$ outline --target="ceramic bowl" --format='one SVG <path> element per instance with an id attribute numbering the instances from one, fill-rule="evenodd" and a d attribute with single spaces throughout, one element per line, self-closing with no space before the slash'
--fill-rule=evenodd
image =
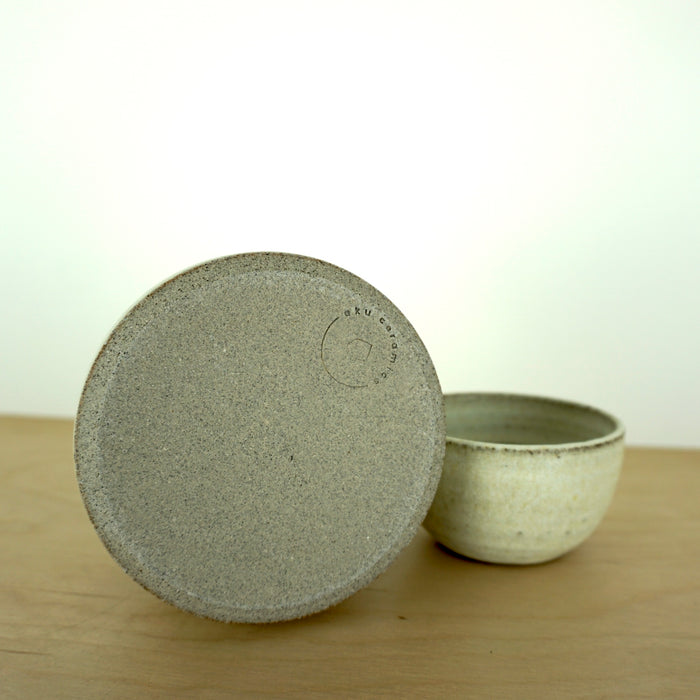
<path id="1" fill-rule="evenodd" d="M 227 622 L 265 623 L 296 619 L 334 606 L 374 580 L 412 539 L 430 505 L 439 480 L 445 446 L 443 395 L 431 358 L 409 320 L 378 289 L 347 271 L 317 259 L 283 253 L 261 252 L 222 257 L 186 269 L 145 296 L 120 320 L 95 360 L 82 394 L 75 425 L 76 476 L 87 511 L 106 548 L 129 575 L 157 596 L 191 613 Z"/>
<path id="2" fill-rule="evenodd" d="M 570 402 L 541 397 L 506 394 L 471 393 L 445 395 L 447 441 L 443 472 L 434 501 L 423 525 L 441 544 L 461 555 L 488 562 L 508 564 L 531 564 L 549 561 L 575 548 L 587 539 L 598 526 L 611 503 L 622 465 L 624 446 L 624 427 L 618 419 L 598 409 Z"/>

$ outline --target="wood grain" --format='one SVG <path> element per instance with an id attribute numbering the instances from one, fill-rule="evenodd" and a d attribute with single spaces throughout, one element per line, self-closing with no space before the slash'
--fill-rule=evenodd
<path id="1" fill-rule="evenodd" d="M 300 621 L 270 625 L 229 625 L 193 617 L 158 600 L 125 575 L 102 547 L 83 508 L 74 477 L 71 422 L 0 417 L 0 698 L 290 697 L 700 697 L 700 451 L 629 448 L 614 503 L 599 530 L 576 551 L 550 564 L 528 567 L 493 566 L 456 558 L 438 548 L 423 529 L 378 580 L 335 608 Z"/>

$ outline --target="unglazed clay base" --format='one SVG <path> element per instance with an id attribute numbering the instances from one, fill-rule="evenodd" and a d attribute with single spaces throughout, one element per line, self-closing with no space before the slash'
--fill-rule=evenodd
<path id="1" fill-rule="evenodd" d="M 390 301 L 362 279 L 325 262 L 287 254 L 256 253 L 213 260 L 180 274 L 145 297 L 117 326 L 97 357 L 85 386 L 76 420 L 75 451 L 78 480 L 87 510 L 103 542 L 125 571 L 153 593 L 187 611 L 225 621 L 270 622 L 300 617 L 336 604 L 374 579 L 410 540 L 427 512 L 439 480 L 445 444 L 442 394 L 431 360 L 412 326 Z"/>

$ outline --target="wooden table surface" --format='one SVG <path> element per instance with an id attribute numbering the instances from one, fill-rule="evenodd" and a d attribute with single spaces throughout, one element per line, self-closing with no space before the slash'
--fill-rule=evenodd
<path id="1" fill-rule="evenodd" d="M 560 697 L 661 698 L 700 697 L 700 451 L 628 448 L 616 497 L 601 527 L 579 549 L 550 564 L 526 567 L 494 566 L 456 558 L 437 547 L 423 529 L 383 575 L 366 588 L 332 609 L 300 621 L 266 625 L 223 624 L 194 617 L 158 600 L 125 575 L 102 546 L 84 511 L 74 476 L 70 421 L 0 417 L 0 698 L 297 697 Z"/>

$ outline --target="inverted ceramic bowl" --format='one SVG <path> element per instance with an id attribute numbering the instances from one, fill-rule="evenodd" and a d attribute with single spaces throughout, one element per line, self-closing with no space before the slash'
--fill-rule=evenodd
<path id="1" fill-rule="evenodd" d="M 337 604 L 374 580 L 412 539 L 432 501 L 442 467 L 445 439 L 442 391 L 430 356 L 407 318 L 377 289 L 349 272 L 325 262 L 297 255 L 262 252 L 218 258 L 185 270 L 145 296 L 120 321 L 96 358 L 83 390 L 75 427 L 76 474 L 86 509 L 107 549 L 130 576 L 162 599 L 198 615 L 224 621 L 273 622 L 303 617 Z"/>
<path id="2" fill-rule="evenodd" d="M 447 442 L 443 472 L 435 498 L 424 523 L 425 528 L 444 546 L 464 556 L 493 563 L 516 564 L 541 563 L 558 557 L 580 545 L 598 526 L 611 502 L 622 465 L 624 444 L 624 427 L 618 419 L 597 409 L 569 402 L 540 397 L 504 394 L 472 393 L 445 395 Z"/>

